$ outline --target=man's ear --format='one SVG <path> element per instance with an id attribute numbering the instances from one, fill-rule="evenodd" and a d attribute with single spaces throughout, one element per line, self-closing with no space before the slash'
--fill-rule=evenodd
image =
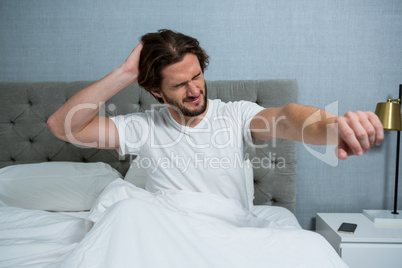
<path id="1" fill-rule="evenodd" d="M 155 89 L 150 91 L 152 95 L 153 95 L 157 98 L 158 98 L 162 99 L 162 95 L 160 94 L 159 90 Z"/>

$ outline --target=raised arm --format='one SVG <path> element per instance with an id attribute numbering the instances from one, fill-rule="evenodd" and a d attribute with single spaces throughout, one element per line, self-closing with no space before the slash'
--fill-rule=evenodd
<path id="1" fill-rule="evenodd" d="M 348 112 L 343 116 L 336 116 L 323 110 L 314 107 L 295 104 L 289 104 L 282 107 L 265 109 L 256 115 L 251 122 L 250 127 L 253 138 L 265 140 L 278 139 L 288 139 L 318 145 L 337 144 L 336 154 L 339 159 L 345 159 L 350 155 L 361 155 L 368 152 L 374 145 L 380 145 L 384 137 L 383 128 L 381 123 L 376 115 L 371 112 Z"/>
<path id="2" fill-rule="evenodd" d="M 119 148 L 119 140 L 117 130 L 112 120 L 107 118 L 98 116 L 99 109 L 104 103 L 117 93 L 130 84 L 137 82 L 139 61 L 142 44 L 141 42 L 131 53 L 122 65 L 100 80 L 83 89 L 73 96 L 54 113 L 47 121 L 47 125 L 53 134 L 60 139 L 73 143 L 86 146 L 100 148 L 115 149 Z"/>

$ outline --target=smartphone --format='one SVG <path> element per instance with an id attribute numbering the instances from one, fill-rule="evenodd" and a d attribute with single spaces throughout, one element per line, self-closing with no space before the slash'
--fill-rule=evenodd
<path id="1" fill-rule="evenodd" d="M 338 230 L 338 232 L 344 233 L 353 234 L 357 227 L 357 224 L 351 223 L 345 223 L 345 222 L 341 224 Z"/>

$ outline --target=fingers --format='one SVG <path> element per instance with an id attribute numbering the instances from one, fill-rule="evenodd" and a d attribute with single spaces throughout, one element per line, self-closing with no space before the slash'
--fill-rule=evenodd
<path id="1" fill-rule="evenodd" d="M 356 120 L 355 115 L 349 112 L 345 116 L 337 118 L 339 138 L 340 144 L 345 144 L 354 154 L 358 156 L 362 155 L 363 151 L 362 146 L 358 139 L 357 134 L 356 136 L 355 131 L 358 131 L 360 140 L 361 139 L 362 141 L 365 137 L 361 130 L 362 128 L 357 125 L 354 121 Z M 345 149 L 344 147 L 340 149 Z M 351 128 L 354 127 L 355 129 Z"/>
<path id="2" fill-rule="evenodd" d="M 337 155 L 339 159 L 346 159 L 345 156 L 354 154 L 360 157 L 363 153 L 367 153 L 374 145 L 380 145 L 384 137 L 382 125 L 377 116 L 371 112 L 359 112 L 348 112 L 343 116 L 337 118 L 338 127 L 339 143 L 337 151 Z"/>
<path id="3" fill-rule="evenodd" d="M 381 122 L 376 114 L 371 112 L 368 112 L 368 118 L 375 130 L 375 145 L 379 146 L 382 142 L 384 138 L 384 133 L 383 126 Z"/>
<path id="4" fill-rule="evenodd" d="M 139 70 L 139 64 L 141 52 L 143 47 L 143 43 L 141 41 L 133 50 L 122 65 L 123 69 L 133 77 L 132 79 L 133 81 L 131 82 L 136 82 L 138 76 Z"/>
<path id="5" fill-rule="evenodd" d="M 130 54 L 126 60 L 126 62 L 133 63 L 138 63 L 140 58 L 141 51 L 143 47 L 143 43 L 141 41 L 133 50 Z"/>
<path id="6" fill-rule="evenodd" d="M 141 41 L 134 49 L 132 53 L 133 54 L 137 55 L 135 56 L 139 58 L 140 56 L 141 51 L 143 47 L 143 42 Z"/>
<path id="7" fill-rule="evenodd" d="M 346 160 L 348 156 L 348 155 L 347 151 L 339 146 L 337 146 L 335 150 L 336 157 L 341 160 Z"/>
<path id="8" fill-rule="evenodd" d="M 363 153 L 367 153 L 369 149 L 371 149 L 374 145 L 376 141 L 376 132 L 374 127 L 370 121 L 369 121 L 367 113 L 364 113 L 360 111 L 359 111 L 355 113 L 356 114 L 351 113 L 355 120 L 351 120 L 352 128 L 355 129 L 356 136 L 363 150 Z"/>

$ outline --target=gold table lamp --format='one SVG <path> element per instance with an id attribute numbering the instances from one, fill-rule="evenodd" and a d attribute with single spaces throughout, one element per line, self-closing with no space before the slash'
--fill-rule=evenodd
<path id="1" fill-rule="evenodd" d="M 397 141 L 396 164 L 395 180 L 394 205 L 392 212 L 385 210 L 363 210 L 363 213 L 375 223 L 383 225 L 402 225 L 402 215 L 399 214 L 397 209 L 398 195 L 399 164 L 400 140 L 400 131 L 402 130 L 401 111 L 401 107 L 402 83 L 399 87 L 399 99 L 388 99 L 386 103 L 378 103 L 375 112 L 379 118 L 382 123 L 384 130 L 389 131 L 397 131 Z"/>
<path id="2" fill-rule="evenodd" d="M 382 123 L 384 130 L 398 131 L 402 130 L 401 125 L 401 110 L 400 99 L 388 99 L 386 103 L 378 103 L 376 109 L 375 113 L 376 113 Z"/>

